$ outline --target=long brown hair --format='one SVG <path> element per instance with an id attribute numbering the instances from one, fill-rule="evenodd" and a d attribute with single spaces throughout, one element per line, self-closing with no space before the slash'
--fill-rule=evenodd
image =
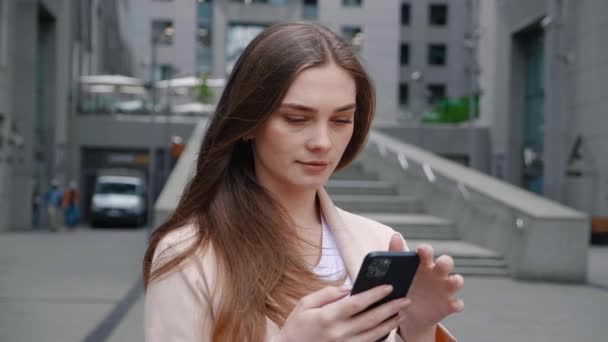
<path id="1" fill-rule="evenodd" d="M 356 84 L 356 108 L 353 135 L 336 169 L 341 169 L 353 160 L 364 144 L 375 111 L 375 92 L 371 80 L 347 43 L 323 25 L 292 22 L 276 24 L 266 29 L 247 46 L 235 65 L 209 125 L 199 153 L 195 175 L 184 191 L 175 211 L 168 221 L 154 231 L 144 258 L 143 273 L 145 288 L 152 281 L 172 271 L 201 248 L 211 247 L 216 255 L 219 269 L 222 293 L 219 305 L 213 313 L 214 318 L 212 336 L 212 341 L 261 341 L 265 338 L 266 316 L 281 326 L 299 298 L 321 287 L 325 284 L 313 273 L 296 252 L 297 235 L 292 220 L 281 206 L 255 179 L 252 146 L 243 139 L 254 133 L 279 106 L 287 90 L 299 73 L 304 69 L 334 63 L 351 74 Z M 198 231 L 190 248 L 160 265 L 152 265 L 153 257 L 159 243 L 167 234 L 193 222 Z"/>

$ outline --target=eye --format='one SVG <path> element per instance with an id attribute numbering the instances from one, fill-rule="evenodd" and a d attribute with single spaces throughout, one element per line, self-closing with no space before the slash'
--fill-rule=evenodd
<path id="1" fill-rule="evenodd" d="M 305 117 L 295 116 L 285 116 L 286 121 L 290 123 L 302 123 L 306 121 L 306 119 Z"/>
<path id="2" fill-rule="evenodd" d="M 333 121 L 339 124 L 352 124 L 353 122 L 353 120 L 352 119 L 342 118 L 338 118 Z"/>

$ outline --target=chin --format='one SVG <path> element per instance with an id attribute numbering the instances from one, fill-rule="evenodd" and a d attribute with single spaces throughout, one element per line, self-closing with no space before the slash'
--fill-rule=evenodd
<path id="1" fill-rule="evenodd" d="M 327 182 L 328 178 L 320 178 L 316 179 L 311 179 L 307 180 L 305 179 L 301 179 L 296 182 L 291 183 L 296 187 L 304 189 L 317 189 L 324 186 Z"/>

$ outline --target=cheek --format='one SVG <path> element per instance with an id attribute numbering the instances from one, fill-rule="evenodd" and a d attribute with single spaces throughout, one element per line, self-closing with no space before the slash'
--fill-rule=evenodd
<path id="1" fill-rule="evenodd" d="M 290 148 L 293 143 L 293 136 L 279 123 L 270 121 L 260 132 L 255 138 L 255 151 L 262 160 L 270 160 L 278 162 L 286 157 L 290 150 Z"/>

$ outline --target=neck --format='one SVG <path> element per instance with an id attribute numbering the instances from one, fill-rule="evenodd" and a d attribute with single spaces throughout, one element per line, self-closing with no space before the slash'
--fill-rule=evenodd
<path id="1" fill-rule="evenodd" d="M 316 189 L 297 190 L 280 188 L 269 189 L 278 202 L 284 207 L 288 214 L 297 226 L 298 230 L 314 228 L 319 226 L 321 222 L 320 217 L 319 209 L 317 205 L 316 197 L 317 193 Z"/>

